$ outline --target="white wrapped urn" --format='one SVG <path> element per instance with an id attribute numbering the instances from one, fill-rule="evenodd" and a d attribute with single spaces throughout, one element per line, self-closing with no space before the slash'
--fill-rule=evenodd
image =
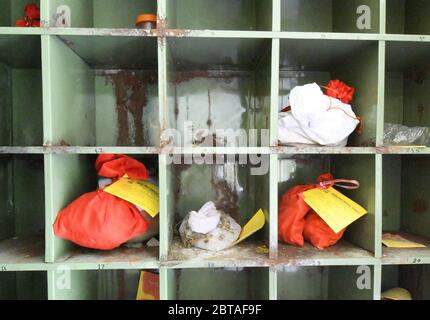
<path id="1" fill-rule="evenodd" d="M 189 247 L 195 247 L 206 250 L 213 251 L 220 251 L 229 247 L 238 239 L 241 231 L 241 227 L 232 217 L 225 213 L 217 210 L 213 202 L 208 202 L 198 211 L 192 211 L 185 217 L 180 226 L 179 231 L 184 246 Z"/>

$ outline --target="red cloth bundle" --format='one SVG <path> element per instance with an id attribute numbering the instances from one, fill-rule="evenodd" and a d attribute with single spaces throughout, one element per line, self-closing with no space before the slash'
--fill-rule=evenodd
<path id="1" fill-rule="evenodd" d="M 346 229 L 343 230 L 336 234 L 318 214 L 313 210 L 311 210 L 306 217 L 305 222 L 303 233 L 304 238 L 314 246 L 320 249 L 324 249 L 333 245 L 337 243 L 342 237 Z"/>
<path id="2" fill-rule="evenodd" d="M 16 21 L 16 26 L 19 27 L 40 27 L 40 10 L 37 4 L 32 3 L 30 4 L 26 4 L 24 10 L 24 18 Z"/>
<path id="3" fill-rule="evenodd" d="M 149 176 L 148 172 L 145 166 L 140 162 L 132 158 L 125 155 L 111 154 L 102 154 L 98 156 L 96 161 L 95 166 L 99 176 L 114 179 L 118 179 L 126 175 L 132 179 L 143 180 L 147 180 Z"/>
<path id="4" fill-rule="evenodd" d="M 278 233 L 280 240 L 292 245 L 299 246 L 304 246 L 304 238 L 318 248 L 323 249 L 335 244 L 341 239 L 345 230 L 335 234 L 331 229 L 305 202 L 301 194 L 306 191 L 318 187 L 314 184 L 308 184 L 304 185 L 298 185 L 290 189 L 282 196 L 279 207 L 278 218 Z M 318 177 L 318 182 L 334 180 L 332 174 L 323 174 Z"/>
<path id="5" fill-rule="evenodd" d="M 59 213 L 54 224 L 54 233 L 59 237 L 73 242 L 82 246 L 95 249 L 108 250 L 114 249 L 133 238 L 146 232 L 148 228 L 149 224 L 143 217 L 141 213 L 133 204 L 98 189 L 98 190 L 84 194 L 74 201 Z M 138 161 L 125 155 L 100 155 L 96 162 L 96 168 L 99 175 L 114 179 L 118 179 L 126 174 L 131 178 L 145 180 L 149 177 L 146 167 Z"/>

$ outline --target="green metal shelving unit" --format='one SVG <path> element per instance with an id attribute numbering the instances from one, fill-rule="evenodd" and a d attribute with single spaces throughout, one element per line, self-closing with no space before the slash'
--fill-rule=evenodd
<path id="1" fill-rule="evenodd" d="M 25 0 L 0 0 L 0 299 L 134 299 L 139 270 L 159 270 L 161 299 L 380 299 L 381 290 L 396 286 L 408 288 L 417 300 L 430 297 L 430 249 L 388 249 L 381 246 L 382 231 L 401 231 L 430 246 L 430 200 L 427 183 L 430 177 L 430 148 L 401 148 L 383 145 L 384 123 L 394 122 L 412 126 L 430 126 L 429 90 L 430 44 L 430 1 L 424 0 L 145 0 L 40 0 L 43 28 L 11 28 L 21 14 Z M 160 187 L 160 248 L 122 249 L 106 252 L 79 248 L 54 236 L 52 226 L 58 211 L 79 195 L 95 188 L 97 180 L 92 166 L 98 153 L 122 153 L 136 156 L 157 171 Z M 185 120 L 191 120 L 199 128 L 270 129 L 270 146 L 230 148 L 195 146 L 183 149 L 182 154 L 260 155 L 271 165 L 264 176 L 251 176 L 247 167 L 234 162 L 223 173 L 227 183 L 240 184 L 242 190 L 236 202 L 237 218 L 242 224 L 259 208 L 263 209 L 267 222 L 263 230 L 237 247 L 218 253 L 183 248 L 174 231 L 177 222 L 184 214 L 216 196 L 212 179 L 215 165 L 169 165 L 162 132 L 167 128 L 182 130 Z M 369 214 L 351 226 L 341 243 L 323 252 L 312 247 L 296 248 L 278 242 L 277 227 L 278 199 L 291 185 L 310 182 L 327 169 L 339 177 L 360 179 L 361 189 L 347 194 L 368 209 Z M 357 89 L 353 109 L 364 118 L 364 135 L 351 137 L 347 148 L 286 147 L 278 145 L 277 132 L 278 109 L 293 86 L 309 82 L 323 82 L 337 76 Z M 134 17 L 141 12 L 159 12 L 158 29 L 150 32 L 134 29 Z M 55 28 L 51 22 L 60 4 L 71 6 L 73 28 Z M 357 29 L 357 9 L 362 4 L 371 9 L 371 28 L 364 30 Z M 367 269 L 371 275 L 371 286 L 357 287 L 357 280 Z M 264 244 L 269 248 L 269 253 L 259 253 L 256 249 Z M 127 106 L 117 103 L 119 97 L 126 98 Z M 70 271 L 71 280 L 68 284 L 65 274 Z"/>

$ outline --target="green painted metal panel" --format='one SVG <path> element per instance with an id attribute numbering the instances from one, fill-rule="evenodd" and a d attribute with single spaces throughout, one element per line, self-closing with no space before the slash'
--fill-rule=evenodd
<path id="1" fill-rule="evenodd" d="M 363 33 L 367 32 L 374 33 L 379 31 L 379 0 L 368 0 L 364 1 L 348 0 L 281 0 L 281 30 L 286 31 L 315 32 L 352 32 Z M 362 6 L 366 6 L 365 10 L 368 10 L 369 14 L 368 20 L 370 25 L 364 29 L 357 26 L 357 22 L 364 13 L 358 9 Z"/>
<path id="2" fill-rule="evenodd" d="M 389 0 L 387 3 L 387 33 L 406 34 L 430 34 L 430 24 L 428 18 L 428 12 L 430 9 L 430 3 L 425 0 Z"/>
<path id="3" fill-rule="evenodd" d="M 46 49 L 49 53 L 46 63 L 49 68 L 49 82 L 50 80 L 49 99 L 50 105 L 46 106 L 44 117 L 45 125 L 50 131 L 45 130 L 45 144 L 74 145 L 94 145 L 95 141 L 95 130 L 94 119 L 95 115 L 94 82 L 94 75 L 88 65 L 78 56 L 63 42 L 58 37 L 51 37 L 46 39 L 47 45 Z"/>
<path id="4" fill-rule="evenodd" d="M 402 179 L 401 184 L 402 188 L 401 217 L 400 219 L 403 230 L 422 236 L 430 237 L 430 231 L 427 226 L 430 221 L 430 211 L 428 191 L 428 187 L 426 183 L 430 177 L 430 158 L 426 156 L 402 157 Z"/>
<path id="5" fill-rule="evenodd" d="M 13 125 L 13 145 L 26 146 L 39 146 L 43 144 L 43 123 L 42 100 L 42 83 L 41 70 L 37 69 L 12 69 L 12 91 L 13 103 L 12 107 Z"/>
<path id="6" fill-rule="evenodd" d="M 35 35 L 25 35 L 25 36 L 13 34 L 0 34 L 0 63 L 5 64 L 11 68 L 40 68 L 41 64 L 41 56 L 40 37 Z"/>
<path id="7" fill-rule="evenodd" d="M 382 219 L 383 227 L 383 231 L 396 231 L 400 230 L 400 222 L 401 204 L 402 200 L 400 196 L 402 188 L 401 170 L 402 166 L 401 156 L 385 156 L 383 159 L 383 193 L 382 197 L 383 201 L 383 214 Z"/>
<path id="8" fill-rule="evenodd" d="M 8 146 L 12 144 L 12 100 L 11 77 L 11 70 L 6 65 L 0 64 L 0 126 L 0 145 L 4 146 Z"/>
<path id="9" fill-rule="evenodd" d="M 135 28 L 135 19 L 137 15 L 144 13 L 157 14 L 157 2 L 149 0 L 93 0 L 49 0 L 50 26 L 55 25 L 55 16 L 58 6 L 63 5 L 69 6 L 71 10 L 71 25 L 74 29 L 83 27 L 90 28 Z"/>
<path id="10" fill-rule="evenodd" d="M 33 271 L 31 272 L 4 272 L 0 273 L 0 299 L 5 300 L 47 300 L 47 291 L 46 272 L 39 272 Z"/>
<path id="11" fill-rule="evenodd" d="M 167 21 L 168 27 L 178 29 L 210 29 L 215 30 L 219 29 L 224 30 L 271 30 L 272 10 L 271 0 L 262 0 L 258 1 L 252 0 L 239 0 L 235 1 L 223 0 L 174 0 L 167 2 L 167 7 L 168 17 Z M 196 16 L 195 12 L 200 12 Z"/>
<path id="12" fill-rule="evenodd" d="M 333 163 L 332 171 L 337 178 L 354 179 L 360 181 L 360 188 L 356 190 L 342 190 L 342 193 L 361 205 L 369 212 L 366 215 L 349 226 L 345 234 L 345 238 L 358 246 L 371 252 L 375 252 L 375 231 L 376 215 L 375 211 L 376 185 L 375 168 L 376 170 L 375 156 L 371 155 L 356 155 L 353 157 L 350 155 L 335 156 Z"/>
<path id="13" fill-rule="evenodd" d="M 210 300 L 243 300 L 264 299 L 268 299 L 268 270 L 264 268 L 248 269 L 234 269 L 183 269 L 177 270 L 175 275 L 176 279 L 176 299 L 185 300 L 207 299 Z"/>
<path id="14" fill-rule="evenodd" d="M 332 6 L 333 14 L 333 32 L 350 32 L 371 33 L 375 33 L 379 32 L 380 4 L 380 0 L 333 0 Z M 360 17 L 366 17 L 369 21 L 369 25 L 365 29 L 357 27 L 360 23 Z M 368 12 L 369 16 L 365 16 Z"/>
<path id="15" fill-rule="evenodd" d="M 357 286 L 358 279 L 360 275 L 357 270 L 359 266 L 332 266 L 328 267 L 285 267 L 283 271 L 277 273 L 278 281 L 278 299 L 283 300 L 356 300 L 364 299 L 371 300 L 373 297 L 373 268 L 368 266 L 371 278 L 369 280 L 370 288 L 362 288 Z"/>

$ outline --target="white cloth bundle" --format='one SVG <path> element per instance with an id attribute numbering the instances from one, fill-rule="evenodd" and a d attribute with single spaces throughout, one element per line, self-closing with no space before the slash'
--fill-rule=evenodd
<path id="1" fill-rule="evenodd" d="M 194 211 L 190 212 L 183 220 L 179 229 L 180 236 L 183 242 L 186 247 L 195 247 L 211 251 L 220 251 L 228 247 L 239 238 L 241 228 L 232 217 L 225 213 L 217 210 L 213 202 L 207 202 L 198 212 Z"/>
<path id="2" fill-rule="evenodd" d="M 346 146 L 348 137 L 355 129 L 360 122 L 357 118 L 350 105 L 342 103 L 340 100 L 325 95 L 316 83 L 293 87 L 290 96 L 291 112 L 281 112 L 279 116 L 279 141 L 283 144 L 308 144 L 328 146 Z"/>

